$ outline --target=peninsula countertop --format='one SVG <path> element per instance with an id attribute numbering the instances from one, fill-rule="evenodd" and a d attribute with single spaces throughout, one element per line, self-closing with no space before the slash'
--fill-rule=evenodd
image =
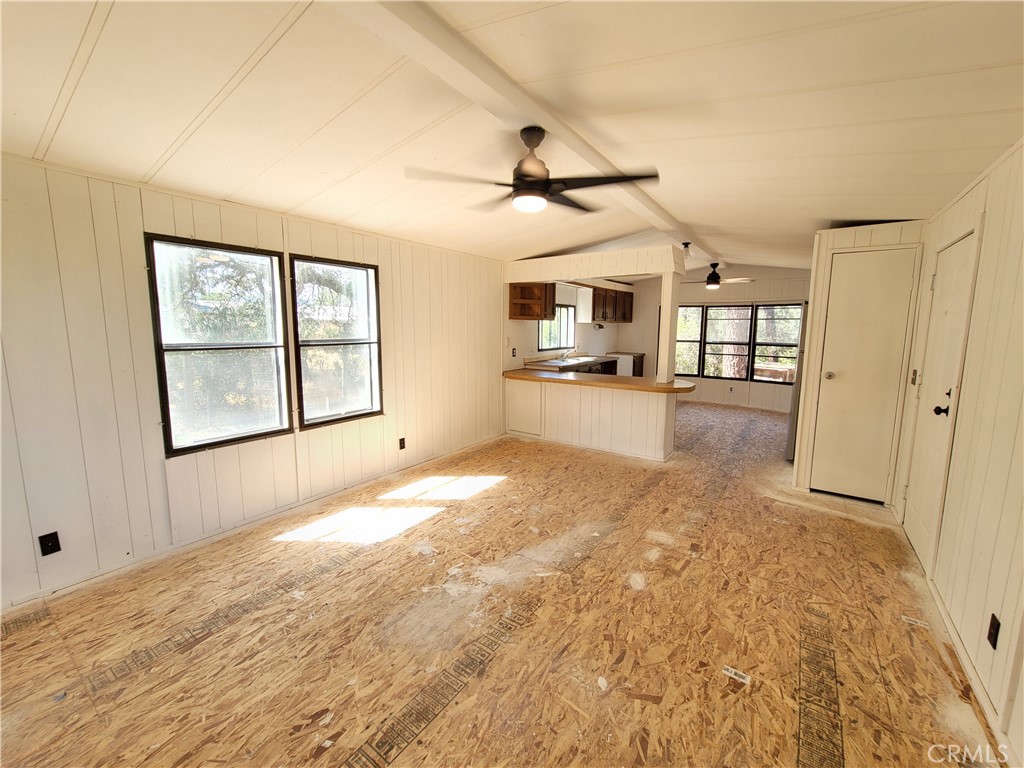
<path id="1" fill-rule="evenodd" d="M 695 389 L 695 384 L 689 380 L 677 379 L 671 382 L 657 382 L 654 377 L 619 376 L 570 372 L 560 372 L 531 369 L 514 369 L 503 372 L 504 378 L 528 381 L 532 381 L 648 392 L 664 394 L 675 394 L 691 392 Z"/>

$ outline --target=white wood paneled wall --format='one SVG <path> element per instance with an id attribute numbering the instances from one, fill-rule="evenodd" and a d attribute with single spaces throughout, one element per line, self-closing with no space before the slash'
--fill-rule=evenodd
<path id="1" fill-rule="evenodd" d="M 715 379 L 704 379 L 697 377 L 686 378 L 695 384 L 696 388 L 693 392 L 676 395 L 679 400 L 733 405 L 787 413 L 791 407 L 793 387 L 788 385 L 757 382 L 734 381 Z"/>
<path id="2" fill-rule="evenodd" d="M 426 460 L 499 434 L 502 428 L 501 331 L 502 263 L 358 233 L 331 225 L 104 180 L 6 157 L 3 164 L 2 384 L 3 394 L 2 600 L 5 605 L 55 590 L 311 499 Z M 165 459 L 143 236 L 144 231 L 379 265 L 384 415 Z M 36 536 L 58 530 L 63 551 L 41 559 Z M 398 451 L 398 437 L 406 437 L 406 450 Z"/>
<path id="3" fill-rule="evenodd" d="M 509 430 L 555 442 L 637 457 L 664 460 L 672 453 L 676 395 L 608 388 L 507 379 L 506 387 Z"/>
<path id="4" fill-rule="evenodd" d="M 1022 245 L 1022 152 L 1020 148 L 992 171 L 986 180 L 929 224 L 929 237 L 941 246 L 944 233 L 955 233 L 976 222 L 979 200 L 984 202 L 985 219 L 973 305 L 937 556 L 933 577 L 936 592 L 997 717 L 993 725 L 1007 732 L 1014 696 L 1020 688 L 1019 656 L 1021 643 L 1024 515 L 1024 358 L 1022 279 L 1024 252 Z M 991 614 L 997 615 L 1002 625 L 996 650 L 985 639 Z M 1018 757 L 1024 752 L 1024 745 L 1017 743 Z"/>

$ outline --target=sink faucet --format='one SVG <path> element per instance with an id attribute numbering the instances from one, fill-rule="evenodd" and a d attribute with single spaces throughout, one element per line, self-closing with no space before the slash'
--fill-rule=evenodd
<path id="1" fill-rule="evenodd" d="M 576 349 L 568 349 L 563 352 L 560 356 L 560 360 L 565 360 L 569 357 L 574 355 Z"/>

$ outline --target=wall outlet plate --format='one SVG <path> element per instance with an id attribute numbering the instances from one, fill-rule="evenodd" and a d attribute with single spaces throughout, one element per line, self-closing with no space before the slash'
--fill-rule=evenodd
<path id="1" fill-rule="evenodd" d="M 995 614 L 992 614 L 991 617 L 987 635 L 987 639 L 992 648 L 996 649 L 999 631 L 1001 624 Z"/>
<path id="2" fill-rule="evenodd" d="M 400 437 L 402 438 L 399 438 L 399 450 L 405 449 L 406 446 L 404 437 Z"/>
<path id="3" fill-rule="evenodd" d="M 52 532 L 38 536 L 41 556 L 46 556 L 61 551 L 61 545 L 59 539 L 58 532 Z"/>

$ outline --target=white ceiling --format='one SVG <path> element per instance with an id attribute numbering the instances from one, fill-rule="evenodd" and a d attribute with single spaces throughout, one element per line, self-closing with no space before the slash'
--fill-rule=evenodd
<path id="1" fill-rule="evenodd" d="M 282 211 L 451 249 L 507 260 L 621 243 L 693 240 L 696 256 L 758 266 L 807 267 L 815 230 L 839 221 L 928 218 L 1023 135 L 1024 3 L 924 3 L 794 2 L 330 3 L 206 2 L 6 3 L 2 5 L 3 151 L 204 196 Z M 516 130 L 536 121 L 550 132 L 538 152 L 555 177 L 658 168 L 658 183 L 578 191 L 573 196 L 602 210 L 587 215 L 554 205 L 535 215 L 516 213 L 507 202 L 487 211 L 478 207 L 508 191 L 495 186 L 424 178 L 424 169 L 507 182 L 523 150 Z"/>

